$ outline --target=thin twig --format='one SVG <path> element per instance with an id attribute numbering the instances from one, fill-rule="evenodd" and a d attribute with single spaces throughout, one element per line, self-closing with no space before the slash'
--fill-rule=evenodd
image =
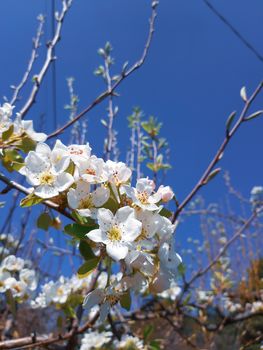
<path id="1" fill-rule="evenodd" d="M 18 191 L 27 195 L 31 194 L 32 192 L 27 188 L 23 186 L 18 183 L 7 178 L 4 174 L 0 172 L 0 181 L 13 188 L 18 190 Z M 49 200 L 44 200 L 46 201 L 41 202 L 41 204 L 48 206 L 48 207 L 57 211 L 70 219 L 73 219 L 71 215 L 66 210 L 62 208 L 57 204 Z"/>
<path id="2" fill-rule="evenodd" d="M 147 57 L 154 32 L 155 21 L 157 14 L 157 9 L 158 1 L 152 0 L 152 14 L 150 19 L 149 32 L 145 46 L 141 57 L 131 68 L 127 70 L 122 72 L 122 74 L 117 81 L 113 84 L 111 89 L 109 91 L 108 89 L 102 93 L 87 107 L 82 111 L 73 119 L 67 122 L 65 125 L 48 135 L 48 139 L 52 138 L 64 132 L 68 128 L 85 115 L 109 96 L 114 94 L 114 92 L 124 79 L 131 75 L 135 71 L 141 67 L 144 63 Z"/>
<path id="3" fill-rule="evenodd" d="M 175 222 L 180 213 L 184 208 L 192 199 L 195 195 L 200 189 L 202 187 L 206 184 L 210 174 L 214 168 L 220 160 L 229 142 L 237 131 L 243 122 L 246 121 L 246 115 L 252 103 L 263 88 L 263 82 L 260 83 L 255 90 L 249 99 L 245 103 L 245 105 L 237 121 L 231 130 L 227 132 L 225 137 L 223 141 L 216 154 L 199 180 L 198 182 L 192 190 L 186 197 L 183 201 L 175 211 L 172 218 L 172 222 Z"/>
<path id="4" fill-rule="evenodd" d="M 73 0 L 63 0 L 62 5 L 62 9 L 60 14 L 56 16 L 57 24 L 54 37 L 47 43 L 47 47 L 46 58 L 42 67 L 40 71 L 34 78 L 34 84 L 30 94 L 26 102 L 19 112 L 19 113 L 23 119 L 27 113 L 30 109 L 34 103 L 39 90 L 43 80 L 51 64 L 55 60 L 54 54 L 54 50 L 61 37 L 61 33 L 64 19 L 71 5 Z"/>

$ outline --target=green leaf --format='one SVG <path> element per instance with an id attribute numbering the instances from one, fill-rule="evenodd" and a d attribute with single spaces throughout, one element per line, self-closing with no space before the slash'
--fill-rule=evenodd
<path id="1" fill-rule="evenodd" d="M 7 141 L 12 135 L 14 130 L 14 126 L 12 123 L 8 130 L 4 131 L 2 134 L 2 139 L 3 141 Z"/>
<path id="2" fill-rule="evenodd" d="M 57 321 L 57 327 L 60 329 L 62 329 L 63 323 L 63 318 L 60 314 L 60 316 L 58 316 Z"/>
<path id="3" fill-rule="evenodd" d="M 179 263 L 178 270 L 178 271 L 180 275 L 184 275 L 186 270 L 186 268 L 184 264 L 182 262 L 180 265 Z"/>
<path id="4" fill-rule="evenodd" d="M 34 193 L 32 193 L 28 195 L 20 201 L 20 206 L 23 207 L 29 207 L 40 203 L 44 201 L 45 200 L 41 198 L 36 196 Z"/>
<path id="5" fill-rule="evenodd" d="M 155 340 L 154 340 L 150 342 L 149 345 L 150 350 L 159 350 L 161 349 L 160 346 L 159 342 Z"/>
<path id="6" fill-rule="evenodd" d="M 160 212 L 159 214 L 167 218 L 170 218 L 172 216 L 172 212 L 167 209 L 164 207 L 163 207 Z"/>
<path id="7" fill-rule="evenodd" d="M 190 294 L 184 299 L 183 304 L 185 307 L 189 302 L 191 298 L 191 294 Z"/>
<path id="8" fill-rule="evenodd" d="M 65 233 L 75 238 L 80 239 L 84 239 L 86 234 L 90 231 L 96 228 L 98 228 L 97 227 L 96 223 L 94 226 L 89 227 L 77 224 L 69 224 L 68 226 L 67 224 L 64 228 Z"/>
<path id="9" fill-rule="evenodd" d="M 207 178 L 203 183 L 204 184 L 206 184 L 214 178 L 221 170 L 221 168 L 217 168 L 215 169 L 209 174 Z"/>
<path id="10" fill-rule="evenodd" d="M 233 111 L 229 116 L 226 123 L 226 133 L 228 136 L 231 129 L 231 127 L 233 123 L 233 121 L 236 115 L 236 111 Z"/>
<path id="11" fill-rule="evenodd" d="M 23 138 L 20 146 L 19 146 L 22 151 L 23 149 L 24 153 L 28 153 L 30 151 L 35 149 L 36 143 L 36 142 L 32 140 L 32 139 L 27 136 Z"/>
<path id="12" fill-rule="evenodd" d="M 88 276 L 97 266 L 100 260 L 100 258 L 98 257 L 94 257 L 94 258 L 87 261 L 78 269 L 77 273 L 79 278 L 84 278 Z"/>
<path id="13" fill-rule="evenodd" d="M 52 219 L 48 213 L 43 213 L 38 217 L 37 222 L 37 227 L 45 231 L 47 231 L 52 222 Z"/>
<path id="14" fill-rule="evenodd" d="M 263 114 L 263 110 L 259 110 L 261 111 L 258 111 L 243 119 L 246 121 L 248 121 L 258 117 L 262 115 Z"/>
<path id="15" fill-rule="evenodd" d="M 90 246 L 86 241 L 82 240 L 79 245 L 79 249 L 80 253 L 85 260 L 90 260 L 94 258 L 95 256 Z"/>
<path id="16" fill-rule="evenodd" d="M 146 342 L 152 333 L 154 329 L 155 328 L 151 325 L 147 325 L 144 329 L 143 334 L 144 342 Z"/>
<path id="17" fill-rule="evenodd" d="M 123 294 L 120 299 L 120 303 L 123 308 L 124 308 L 128 311 L 130 310 L 131 306 L 131 297 L 130 292 L 127 292 Z"/>

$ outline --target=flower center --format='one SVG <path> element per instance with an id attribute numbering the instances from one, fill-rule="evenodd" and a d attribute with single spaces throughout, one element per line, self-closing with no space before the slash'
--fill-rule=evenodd
<path id="1" fill-rule="evenodd" d="M 85 173 L 86 171 L 86 174 L 91 175 L 96 175 L 96 173 L 94 169 L 88 168 L 90 169 L 86 169 Z"/>
<path id="2" fill-rule="evenodd" d="M 108 232 L 108 238 L 112 241 L 120 241 L 122 237 L 121 231 L 118 226 L 114 225 Z"/>
<path id="3" fill-rule="evenodd" d="M 105 300 L 106 301 L 107 301 L 112 305 L 110 306 L 117 304 L 119 300 L 119 297 L 117 295 L 109 294 L 111 295 L 106 295 Z"/>
<path id="4" fill-rule="evenodd" d="M 148 194 L 146 191 L 142 191 L 144 192 L 139 192 L 137 195 L 138 200 L 143 204 L 147 204 L 148 202 L 149 195 Z"/>
<path id="5" fill-rule="evenodd" d="M 83 150 L 74 148 L 73 147 L 69 149 L 70 154 L 73 155 L 79 155 L 83 154 Z"/>
<path id="6" fill-rule="evenodd" d="M 48 172 L 41 174 L 40 179 L 40 183 L 43 185 L 51 185 L 55 180 L 55 176 Z"/>
<path id="7" fill-rule="evenodd" d="M 79 209 L 89 209 L 93 207 L 94 206 L 92 200 L 91 196 L 88 196 L 80 200 L 79 207 Z"/>
<path id="8" fill-rule="evenodd" d="M 18 293 L 22 291 L 22 288 L 18 285 L 16 285 L 13 287 Z"/>
<path id="9" fill-rule="evenodd" d="M 146 232 L 145 228 L 142 228 L 140 235 L 137 237 L 136 242 L 138 241 L 147 239 L 147 230 Z"/>

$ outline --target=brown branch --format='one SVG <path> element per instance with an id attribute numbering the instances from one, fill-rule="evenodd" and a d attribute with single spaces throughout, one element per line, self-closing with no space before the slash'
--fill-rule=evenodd
<path id="1" fill-rule="evenodd" d="M 251 105 L 257 96 L 263 88 L 263 82 L 260 83 L 251 96 L 245 103 L 245 105 L 237 121 L 231 130 L 226 132 L 226 135 L 223 141 L 216 154 L 199 180 L 195 186 L 175 211 L 172 218 L 172 222 L 174 223 L 181 212 L 187 205 L 192 199 L 195 195 L 207 182 L 212 171 L 217 164 L 220 160 L 228 144 L 243 122 L 245 122 L 247 113 Z"/>
<path id="2" fill-rule="evenodd" d="M 10 187 L 14 189 L 16 189 L 21 193 L 28 195 L 32 193 L 29 189 L 16 182 L 9 179 L 2 173 L 0 171 L 0 181 L 4 183 Z M 69 213 L 64 209 L 62 208 L 57 204 L 49 200 L 44 200 L 46 201 L 41 202 L 41 204 L 45 205 L 50 208 L 55 210 L 60 213 L 72 220 L 74 220 L 73 219 L 70 213 Z"/>
<path id="3" fill-rule="evenodd" d="M 263 209 L 263 207 L 261 207 L 253 212 L 253 213 L 247 220 L 243 225 L 222 248 L 215 258 L 203 269 L 199 270 L 190 280 L 190 281 L 186 283 L 187 289 L 186 287 L 185 292 L 195 280 L 200 277 L 207 273 L 218 261 L 220 258 L 226 251 L 233 242 L 244 232 Z"/>
<path id="4" fill-rule="evenodd" d="M 75 117 L 63 126 L 52 133 L 48 135 L 48 139 L 52 138 L 62 133 L 69 127 L 85 115 L 109 96 L 114 95 L 114 92 L 124 79 L 131 75 L 135 71 L 141 67 L 144 63 L 147 57 L 152 40 L 154 32 L 155 20 L 157 15 L 157 11 L 158 1 L 152 0 L 152 13 L 149 24 L 149 31 L 147 39 L 142 55 L 138 61 L 130 68 L 128 70 L 124 70 L 118 80 L 114 83 L 110 89 L 109 88 L 102 93 L 87 107 L 82 111 Z"/>
<path id="5" fill-rule="evenodd" d="M 47 47 L 46 58 L 42 67 L 40 71 L 34 78 L 34 84 L 28 99 L 22 108 L 19 113 L 23 119 L 27 113 L 30 109 L 34 103 L 42 82 L 52 62 L 54 61 L 55 57 L 53 56 L 54 50 L 61 37 L 61 33 L 64 19 L 71 5 L 73 0 L 63 0 L 61 13 L 56 17 L 57 25 L 54 36 L 51 41 L 47 42 Z"/>
<path id="6" fill-rule="evenodd" d="M 0 342 L 0 350 L 20 348 L 21 349 L 25 349 L 35 347 L 45 346 L 63 341 L 70 339 L 73 335 L 78 334 L 82 334 L 87 330 L 93 327 L 99 316 L 98 312 L 91 321 L 89 321 L 82 326 L 81 326 L 76 329 L 74 328 L 70 331 L 63 334 L 59 334 L 54 336 L 43 335 L 37 336 L 34 335 L 27 337 L 11 340 L 7 340 Z"/>

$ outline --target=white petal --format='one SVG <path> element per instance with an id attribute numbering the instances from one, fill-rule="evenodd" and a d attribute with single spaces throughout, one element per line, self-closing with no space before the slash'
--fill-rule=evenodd
<path id="1" fill-rule="evenodd" d="M 35 151 L 43 156 L 48 157 L 46 158 L 50 157 L 51 153 L 51 149 L 50 148 L 47 144 L 43 143 L 38 143 L 36 147 L 36 150 Z"/>
<path id="2" fill-rule="evenodd" d="M 108 240 L 107 236 L 103 231 L 99 229 L 95 229 L 86 234 L 87 237 L 91 240 L 97 243 L 101 242 L 104 243 L 108 242 Z"/>
<path id="3" fill-rule="evenodd" d="M 109 209 L 101 208 L 98 211 L 98 216 L 97 214 L 98 222 L 100 226 L 104 231 L 108 231 L 111 226 L 112 226 L 113 218 L 113 214 Z"/>
<path id="4" fill-rule="evenodd" d="M 110 303 L 107 301 L 101 305 L 100 312 L 100 316 L 98 321 L 101 323 L 103 323 L 104 322 L 106 318 L 109 313 L 110 309 Z"/>
<path id="5" fill-rule="evenodd" d="M 110 193 L 109 189 L 104 187 L 99 187 L 101 188 L 97 188 L 92 194 L 92 201 L 94 204 L 94 206 L 99 207 L 101 206 L 108 201 L 110 194 Z"/>
<path id="6" fill-rule="evenodd" d="M 54 197 L 58 195 L 59 194 L 58 190 L 54 187 L 49 185 L 41 185 L 37 187 L 36 188 L 34 192 L 38 197 L 43 198 L 45 199 Z"/>
<path id="7" fill-rule="evenodd" d="M 128 206 L 126 206 L 119 209 L 118 210 L 115 216 L 117 222 L 120 223 L 124 223 L 130 216 L 134 217 L 135 214 L 134 209 Z"/>
<path id="8" fill-rule="evenodd" d="M 128 219 L 125 223 L 123 229 L 123 234 L 122 236 L 123 240 L 130 242 L 134 241 L 140 234 L 142 229 L 142 224 L 141 222 L 137 220 L 132 218 L 128 218 Z"/>
<path id="9" fill-rule="evenodd" d="M 89 310 L 90 309 L 94 306 L 102 302 L 102 301 L 104 297 L 104 293 L 102 290 L 98 289 L 89 293 L 85 298 L 83 303 L 83 307 Z"/>
<path id="10" fill-rule="evenodd" d="M 94 214 L 92 210 L 88 209 L 78 209 L 77 211 L 80 215 L 81 216 L 86 217 L 90 217 L 94 216 Z"/>
<path id="11" fill-rule="evenodd" d="M 79 200 L 76 193 L 76 190 L 72 188 L 71 187 L 67 195 L 68 205 L 69 203 L 70 208 L 75 209 L 77 209 L 79 205 Z"/>
<path id="12" fill-rule="evenodd" d="M 110 257 L 116 261 L 118 261 L 125 258 L 127 256 L 128 252 L 128 247 L 125 245 L 119 242 L 109 242 L 108 244 L 107 242 L 106 249 L 107 253 Z"/>
<path id="13" fill-rule="evenodd" d="M 73 176 L 67 173 L 62 173 L 58 175 L 56 180 L 55 183 L 55 187 L 59 190 L 57 191 L 61 192 L 65 190 L 69 187 L 74 183 L 74 179 Z"/>

